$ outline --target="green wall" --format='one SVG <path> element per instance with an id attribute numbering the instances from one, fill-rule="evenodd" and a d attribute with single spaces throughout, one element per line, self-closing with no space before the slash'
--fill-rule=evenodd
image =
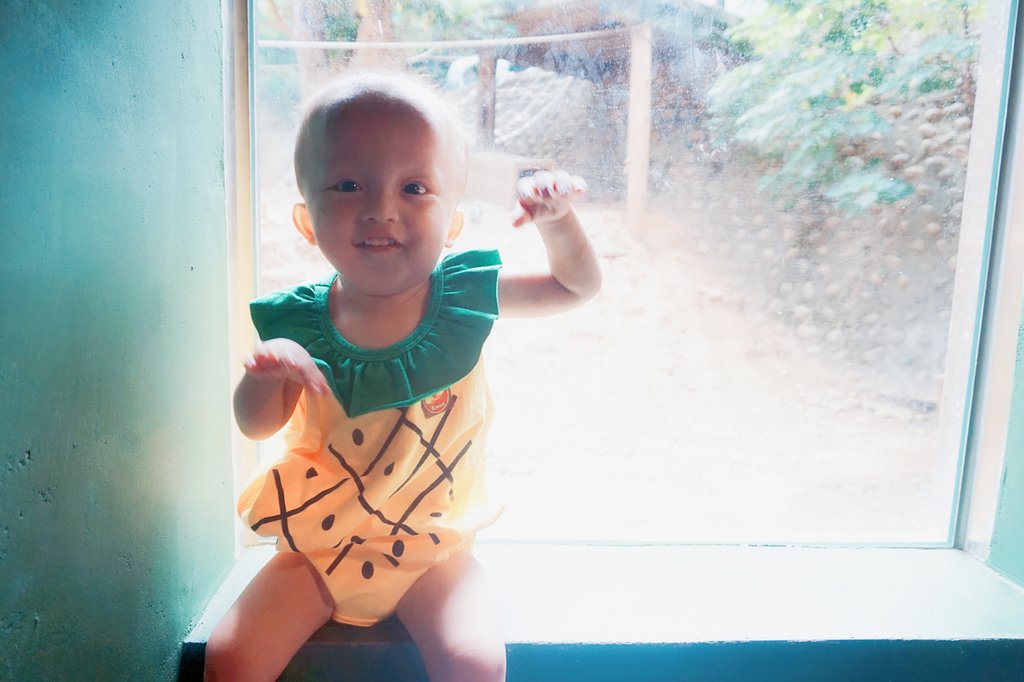
<path id="1" fill-rule="evenodd" d="M 4 0 L 0 12 L 0 387 L 0 680 L 154 680 L 175 678 L 181 640 L 231 563 L 226 247 L 220 3 L 203 0 L 149 2 Z"/>
<path id="2" fill-rule="evenodd" d="M 1024 586 L 1024 325 L 1018 330 L 1017 361 L 1014 377 L 1014 388 L 1011 418 L 1004 461 L 1004 468 L 993 540 L 989 562 L 991 566 Z"/>

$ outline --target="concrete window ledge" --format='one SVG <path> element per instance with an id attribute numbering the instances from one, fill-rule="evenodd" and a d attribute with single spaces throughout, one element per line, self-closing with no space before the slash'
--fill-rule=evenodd
<path id="1" fill-rule="evenodd" d="M 671 546 L 612 546 L 482 543 L 476 551 L 505 605 L 510 682 L 580 681 L 784 681 L 814 680 L 958 682 L 1024 681 L 1024 590 L 958 550 Z M 403 627 L 394 619 L 369 629 L 327 624 L 300 650 L 282 680 L 426 680 L 418 655 Z M 274 550 L 259 547 L 244 554 L 183 646 L 181 680 L 201 680 L 203 646 L 216 622 Z"/>

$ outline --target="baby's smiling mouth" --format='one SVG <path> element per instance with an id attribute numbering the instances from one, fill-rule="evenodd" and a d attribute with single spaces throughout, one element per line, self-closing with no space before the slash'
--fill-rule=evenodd
<path id="1" fill-rule="evenodd" d="M 384 237 L 371 237 L 354 243 L 357 247 L 368 250 L 372 252 L 384 252 L 398 249 L 400 245 L 395 239 Z"/>

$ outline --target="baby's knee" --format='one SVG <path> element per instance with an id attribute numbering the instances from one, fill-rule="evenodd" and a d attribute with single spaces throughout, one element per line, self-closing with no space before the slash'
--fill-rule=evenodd
<path id="1" fill-rule="evenodd" d="M 460 657 L 460 669 L 463 673 L 455 679 L 485 682 L 504 682 L 506 675 L 506 659 L 504 645 L 499 649 L 494 649 L 487 651 L 475 651 Z"/>
<path id="2" fill-rule="evenodd" d="M 252 657 L 245 652 L 244 648 L 229 635 L 215 630 L 209 639 L 205 647 L 204 674 L 204 682 L 230 682 L 236 680 L 252 680 L 253 671 L 249 669 L 248 664 Z"/>
<path id="3" fill-rule="evenodd" d="M 506 672 L 506 657 L 504 643 L 484 646 L 478 644 L 446 647 L 443 656 L 442 672 L 438 675 L 431 675 L 431 682 L 504 682 Z"/>
<path id="4" fill-rule="evenodd" d="M 226 682 L 240 679 L 243 672 L 239 654 L 225 643 L 220 642 L 211 637 L 205 648 L 204 673 L 204 682 Z"/>

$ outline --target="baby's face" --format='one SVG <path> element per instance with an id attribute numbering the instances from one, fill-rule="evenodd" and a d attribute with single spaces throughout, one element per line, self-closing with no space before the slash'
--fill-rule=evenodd
<path id="1" fill-rule="evenodd" d="M 310 155 L 317 159 L 307 166 L 309 180 L 305 198 L 317 245 L 341 275 L 344 287 L 353 292 L 379 296 L 399 294 L 427 282 L 449 237 L 449 229 L 462 192 L 463 168 L 445 131 L 433 125 L 412 109 L 402 104 L 363 101 L 352 105 L 337 119 L 328 125 L 322 146 Z"/>

